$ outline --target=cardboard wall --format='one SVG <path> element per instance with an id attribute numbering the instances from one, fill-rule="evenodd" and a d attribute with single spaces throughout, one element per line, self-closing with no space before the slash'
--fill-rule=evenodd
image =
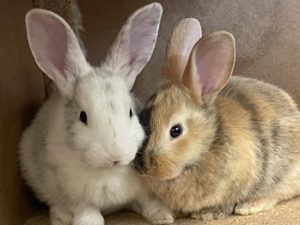
<path id="1" fill-rule="evenodd" d="M 29 123 L 37 108 L 44 98 L 45 93 L 44 86 L 44 82 L 42 74 L 35 64 L 28 47 L 25 32 L 24 15 L 32 6 L 32 0 L 9 0 L 4 1 L 0 1 L 0 225 L 19 225 L 31 211 L 31 197 L 28 192 L 24 187 L 18 168 L 17 149 L 21 132 Z"/>
<path id="2" fill-rule="evenodd" d="M 277 85 L 289 92 L 300 105 L 300 62 L 300 0 L 246 0 L 215 0 L 211 1 L 203 0 L 157 0 L 163 5 L 164 11 L 159 34 L 159 38 L 152 59 L 140 76 L 135 86 L 135 93 L 143 100 L 147 99 L 155 89 L 158 83 L 160 71 L 164 57 L 167 42 L 175 25 L 182 19 L 186 17 L 194 17 L 200 20 L 204 34 L 219 30 L 225 30 L 233 33 L 236 39 L 237 49 L 237 62 L 234 74 L 260 79 Z M 123 23 L 134 10 L 153 1 L 147 0 L 103 0 L 99 1 L 89 0 L 79 0 L 85 31 L 81 34 L 88 50 L 88 59 L 97 66 L 103 60 L 108 49 Z"/>

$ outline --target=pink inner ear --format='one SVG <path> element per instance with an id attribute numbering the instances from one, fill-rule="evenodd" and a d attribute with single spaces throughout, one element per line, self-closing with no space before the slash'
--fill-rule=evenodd
<path id="1" fill-rule="evenodd" d="M 199 75 L 200 73 L 199 82 L 201 83 L 200 85 L 202 89 L 202 95 L 205 95 L 213 89 L 216 84 L 217 80 L 215 76 L 217 75 L 216 72 L 218 65 L 216 65 L 212 64 L 217 53 L 212 50 L 208 50 L 205 57 L 203 58 L 200 56 L 197 63 L 197 68 Z"/>
<path id="2" fill-rule="evenodd" d="M 202 97 L 212 91 L 218 91 L 222 88 L 229 78 L 228 73 L 228 68 L 231 64 L 231 60 L 228 56 L 228 49 L 221 46 L 217 43 L 208 43 L 199 50 L 195 52 L 194 62 L 196 65 L 197 70 L 197 74 L 193 75 L 201 89 Z"/>
<path id="3" fill-rule="evenodd" d="M 159 24 L 162 13 L 162 6 L 158 3 L 153 3 L 143 7 L 139 9 L 134 13 L 133 13 L 122 28 L 115 41 L 105 62 L 106 66 L 114 71 L 118 71 L 118 74 L 123 75 L 130 89 L 133 85 L 136 78 L 140 73 L 146 64 L 150 59 L 154 49 L 158 33 Z"/>
<path id="4" fill-rule="evenodd" d="M 157 31 L 160 19 L 160 9 L 154 8 L 141 11 L 133 18 L 129 31 L 129 63 L 132 68 L 130 70 L 135 70 L 139 73 L 150 58 L 155 45 L 156 40 L 157 36 Z M 158 10 L 156 12 L 152 10 Z"/>
<path id="5" fill-rule="evenodd" d="M 46 73 L 50 76 L 49 71 L 52 71 L 54 69 L 58 70 L 61 74 L 65 76 L 64 70 L 65 70 L 66 63 L 65 61 L 68 48 L 67 31 L 63 24 L 51 15 L 46 16 L 42 14 L 33 14 L 31 20 L 31 28 L 30 37 L 32 40 L 32 49 L 36 55 L 38 63 L 42 66 Z"/>

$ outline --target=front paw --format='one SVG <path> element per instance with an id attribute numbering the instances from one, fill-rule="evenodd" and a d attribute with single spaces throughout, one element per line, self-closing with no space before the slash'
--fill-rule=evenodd
<path id="1" fill-rule="evenodd" d="M 62 207 L 58 206 L 51 206 L 50 209 L 50 224 L 53 225 L 71 225 L 72 217 L 71 213 L 66 209 Z"/>
<path id="2" fill-rule="evenodd" d="M 260 199 L 255 199 L 240 203 L 236 205 L 234 212 L 239 215 L 247 215 L 254 214 L 271 209 L 274 205 L 278 202 L 277 199 L 262 198 Z"/>
<path id="3" fill-rule="evenodd" d="M 99 210 L 91 208 L 86 208 L 74 213 L 73 225 L 104 225 L 104 219 Z"/>
<path id="4" fill-rule="evenodd" d="M 145 213 L 145 215 L 144 215 L 149 222 L 153 224 L 170 224 L 174 222 L 174 218 L 170 210 L 165 207 L 161 206 L 151 210 L 150 211 Z"/>
<path id="5" fill-rule="evenodd" d="M 210 208 L 205 208 L 198 212 L 195 212 L 191 214 L 191 218 L 199 220 L 207 220 L 222 219 L 227 217 L 232 214 L 233 210 L 233 207 L 212 207 Z"/>

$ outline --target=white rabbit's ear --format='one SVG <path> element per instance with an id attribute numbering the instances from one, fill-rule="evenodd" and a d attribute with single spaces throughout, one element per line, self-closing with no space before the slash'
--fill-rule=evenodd
<path id="1" fill-rule="evenodd" d="M 229 80 L 232 74 L 235 62 L 236 55 L 235 50 L 235 44 L 234 37 L 230 33 L 223 31 L 219 31 L 221 32 L 216 32 L 204 37 L 197 42 L 194 47 L 192 51 L 186 68 L 184 74 L 183 79 L 183 83 L 197 96 L 206 101 L 214 100 L 217 95 L 224 87 Z"/>
<path id="2" fill-rule="evenodd" d="M 120 74 L 125 77 L 127 81 L 130 88 L 132 88 L 136 78 L 150 59 L 152 55 L 156 42 L 158 34 L 159 26 L 162 14 L 162 6 L 158 3 L 152 3 L 141 8 L 134 12 L 129 18 L 119 33 L 113 45 L 110 50 L 109 54 L 105 62 L 106 66 L 110 69 Z"/>
<path id="3" fill-rule="evenodd" d="M 26 20 L 27 36 L 30 48 L 35 60 L 39 67 L 49 78 L 53 80 L 63 95 L 70 96 L 72 93 L 75 79 L 86 74 L 90 67 L 86 60 L 75 35 L 69 25 L 60 17 L 54 13 L 47 10 L 39 9 L 31 9 L 26 15 Z"/>
<path id="4" fill-rule="evenodd" d="M 172 35 L 168 44 L 165 63 L 163 67 L 162 74 L 163 81 L 166 80 L 175 80 L 180 81 L 183 75 L 184 70 L 193 47 L 198 40 L 202 37 L 202 31 L 201 26 L 198 20 L 194 18 L 188 18 L 181 20 L 178 24 L 174 29 Z"/>

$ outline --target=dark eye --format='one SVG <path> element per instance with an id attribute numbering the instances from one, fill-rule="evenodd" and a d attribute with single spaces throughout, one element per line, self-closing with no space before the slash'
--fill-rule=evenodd
<path id="1" fill-rule="evenodd" d="M 80 114 L 80 119 L 82 123 L 87 124 L 87 115 L 85 111 L 81 111 Z"/>
<path id="2" fill-rule="evenodd" d="M 170 129 L 170 134 L 172 138 L 176 138 L 182 134 L 183 130 L 182 126 L 179 124 L 178 124 L 174 126 Z"/>
<path id="3" fill-rule="evenodd" d="M 130 119 L 133 115 L 132 109 L 131 108 L 129 111 Z"/>

